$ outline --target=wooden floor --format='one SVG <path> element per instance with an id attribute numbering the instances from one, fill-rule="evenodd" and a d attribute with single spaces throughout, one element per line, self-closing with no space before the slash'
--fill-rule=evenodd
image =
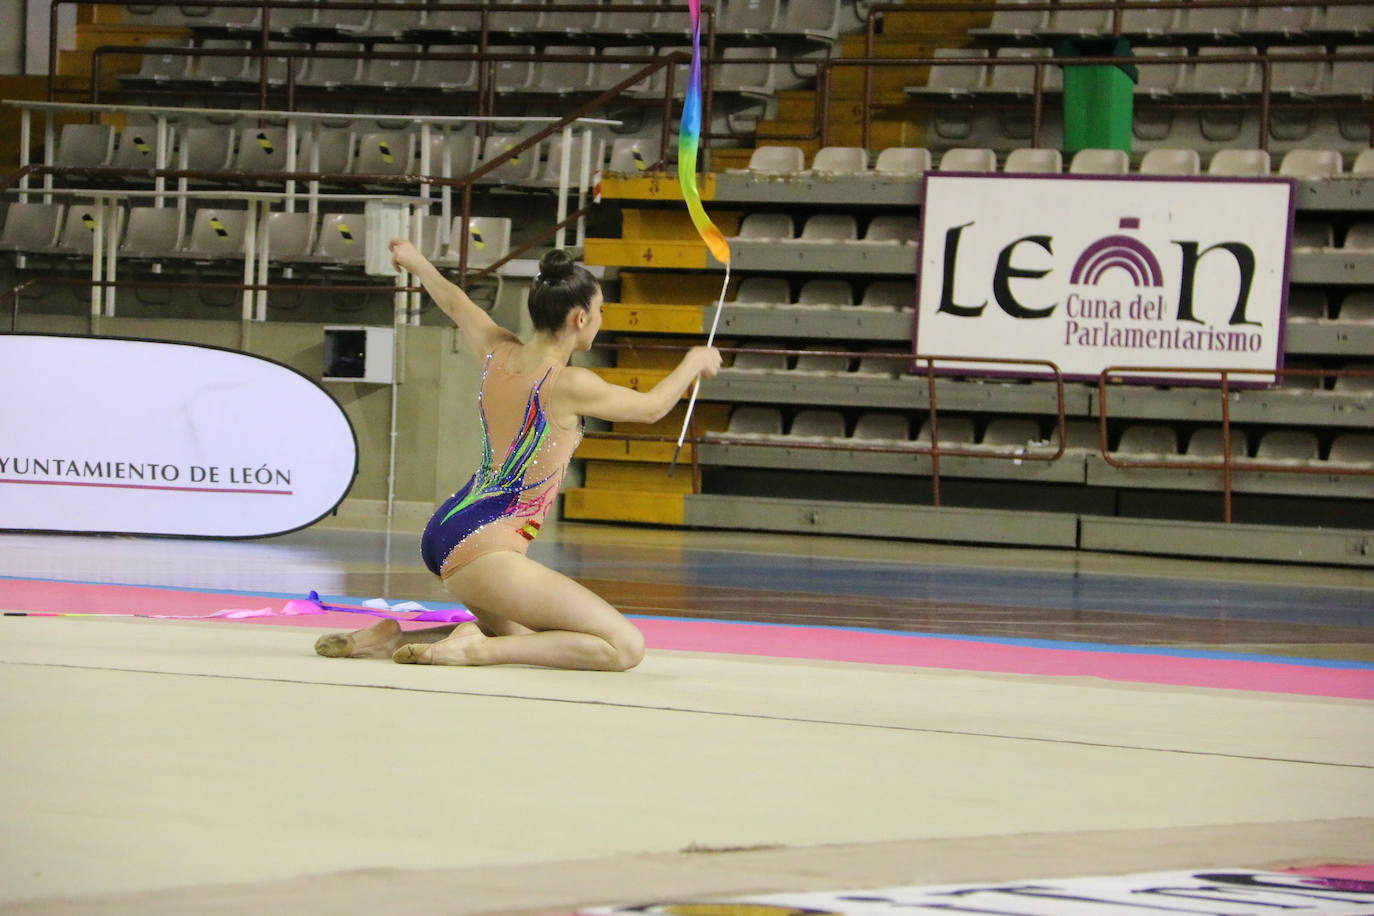
<path id="1" fill-rule="evenodd" d="M 308 628 L 144 620 L 7 618 L 1 623 L 0 832 L 12 845 L 0 861 L 0 912 L 570 912 L 579 906 L 698 899 L 711 894 L 1047 877 L 1222 865 L 1264 868 L 1321 860 L 1374 862 L 1374 701 L 1084 679 L 660 650 L 624 676 L 512 669 L 431 669 L 315 658 Z M 1374 572 L 838 539 L 560 524 L 532 545 L 531 555 L 578 578 L 630 614 L 886 630 L 1033 642 L 1168 647 L 1312 659 L 1374 661 Z M 331 595 L 441 601 L 446 593 L 418 562 L 415 526 L 373 531 L 338 522 L 266 541 L 235 542 L 0 534 L 0 608 L 8 578 L 224 591 L 226 607 L 250 596 Z"/>

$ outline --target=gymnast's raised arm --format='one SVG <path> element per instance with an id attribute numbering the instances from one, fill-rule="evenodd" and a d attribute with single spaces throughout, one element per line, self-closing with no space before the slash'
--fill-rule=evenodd
<path id="1" fill-rule="evenodd" d="M 438 305 L 452 320 L 472 350 L 479 356 L 489 353 L 496 343 L 504 339 L 516 340 L 515 336 L 495 323 L 487 313 L 470 300 L 461 288 L 447 280 L 408 240 L 395 239 L 389 245 L 394 266 L 409 272 L 415 276 Z"/>

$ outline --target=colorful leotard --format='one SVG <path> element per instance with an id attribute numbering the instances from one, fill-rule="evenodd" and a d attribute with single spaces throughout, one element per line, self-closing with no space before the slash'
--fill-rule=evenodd
<path id="1" fill-rule="evenodd" d="M 443 579 L 481 555 L 503 549 L 523 553 L 537 534 L 559 489 L 569 461 L 580 440 L 580 428 L 564 428 L 545 412 L 540 390 L 554 380 L 563 366 L 549 362 L 527 373 L 511 372 L 508 361 L 520 345 L 510 340 L 497 345 L 485 358 L 478 401 L 482 438 L 481 464 L 464 486 L 442 504 L 429 521 L 421 541 L 421 555 L 427 567 Z M 503 455 L 498 465 L 495 455 Z"/>

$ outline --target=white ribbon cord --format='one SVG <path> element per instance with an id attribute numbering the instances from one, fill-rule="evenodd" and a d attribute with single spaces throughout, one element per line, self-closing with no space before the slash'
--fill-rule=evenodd
<path id="1" fill-rule="evenodd" d="M 695 380 L 689 400 L 682 427 L 675 448 L 674 454 L 667 473 L 671 476 L 676 466 L 688 430 L 701 384 L 700 375 Z M 730 275 L 730 264 L 727 260 L 725 267 L 725 272 L 720 294 L 706 344 L 708 348 L 713 345 L 727 292 Z"/>

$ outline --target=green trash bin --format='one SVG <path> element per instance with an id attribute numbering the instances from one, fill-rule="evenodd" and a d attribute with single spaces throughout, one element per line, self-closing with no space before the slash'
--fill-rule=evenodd
<path id="1" fill-rule="evenodd" d="M 1123 63 L 1112 65 L 1062 65 L 1063 99 L 1063 152 L 1069 156 L 1083 149 L 1118 149 L 1130 153 L 1132 146 L 1134 84 L 1138 81 L 1138 69 L 1127 61 L 1132 55 L 1130 44 L 1125 38 L 1071 39 L 1061 42 L 1055 49 L 1056 56 L 1107 56 L 1123 58 Z"/>

